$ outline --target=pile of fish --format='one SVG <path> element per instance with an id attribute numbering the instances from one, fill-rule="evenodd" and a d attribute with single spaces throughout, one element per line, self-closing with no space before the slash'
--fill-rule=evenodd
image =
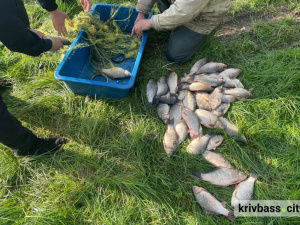
<path id="1" fill-rule="evenodd" d="M 234 168 L 227 159 L 220 154 L 213 151 L 221 144 L 224 138 L 222 135 L 214 134 L 210 131 L 206 134 L 203 133 L 202 126 L 212 129 L 219 129 L 224 130 L 229 137 L 235 137 L 236 141 L 247 144 L 246 137 L 240 133 L 238 128 L 223 117 L 228 110 L 231 103 L 252 97 L 251 90 L 246 90 L 243 85 L 237 77 L 242 73 L 242 69 L 232 68 L 227 68 L 226 64 L 215 62 L 207 62 L 206 58 L 199 60 L 194 64 L 189 73 L 180 78 L 175 72 L 171 72 L 167 77 L 163 76 L 156 83 L 152 78 L 147 85 L 147 107 L 157 104 L 157 112 L 160 119 L 167 124 L 167 129 L 164 135 L 163 143 L 166 154 L 170 157 L 175 153 L 181 143 L 190 135 L 191 141 L 187 148 L 187 152 L 194 155 L 202 155 L 205 159 L 217 168 L 209 173 L 194 172 L 194 175 L 200 179 L 216 185 L 225 186 L 241 183 L 236 188 L 232 197 L 232 206 L 240 204 L 240 200 L 251 200 L 253 192 L 256 175 L 252 175 L 246 180 L 247 176 L 245 173 Z M 203 209 L 205 213 L 220 214 L 227 216 L 233 222 L 233 212 L 228 211 L 225 206 L 204 189 L 199 187 L 193 186 L 193 191 L 196 199 Z"/>

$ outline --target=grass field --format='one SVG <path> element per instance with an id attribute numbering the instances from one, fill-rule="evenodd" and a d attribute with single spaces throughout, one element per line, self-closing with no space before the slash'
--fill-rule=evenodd
<path id="1" fill-rule="evenodd" d="M 229 220 L 222 216 L 205 215 L 194 197 L 191 188 L 195 185 L 204 187 L 219 200 L 230 202 L 234 186 L 218 187 L 196 179 L 192 174 L 193 170 L 208 172 L 214 168 L 202 158 L 188 154 L 185 149 L 190 140 L 186 140 L 172 158 L 167 158 L 162 145 L 162 139 L 166 126 L 159 120 L 154 107 L 146 109 L 146 84 L 150 78 L 157 80 L 171 71 L 176 71 L 180 76 L 189 70 L 198 59 L 205 57 L 211 60 L 224 63 L 231 67 L 241 68 L 244 72 L 240 78 L 246 89 L 253 88 L 254 99 L 233 103 L 225 117 L 238 126 L 248 139 L 248 145 L 242 146 L 235 142 L 233 138 L 226 137 L 218 151 L 229 160 L 237 168 L 249 174 L 254 171 L 260 175 L 255 187 L 254 200 L 300 200 L 300 141 L 300 16 L 299 0 L 274 1 L 250 0 L 238 0 L 233 2 L 228 18 L 232 23 L 239 24 L 239 14 L 250 20 L 249 30 L 237 32 L 228 36 L 213 36 L 186 65 L 181 66 L 169 62 L 164 55 L 169 33 L 151 30 L 135 84 L 127 99 L 104 99 L 75 95 L 53 77 L 61 55 L 48 53 L 36 58 L 9 52 L 0 46 L 0 77 L 13 81 L 13 89 L 3 95 L 9 111 L 40 137 L 63 136 L 70 142 L 54 155 L 50 156 L 16 158 L 10 149 L 0 144 L 0 224 L 201 224 L 230 224 Z M 236 224 L 300 224 L 300 218 L 249 218 L 236 218 Z M 38 28 L 49 15 L 34 2 L 26 0 L 26 5 L 33 27 Z M 77 1 L 72 1 L 68 4 L 59 3 L 59 8 L 73 16 L 82 9 Z M 256 20 L 252 15 L 264 15 L 268 12 L 276 18 L 280 6 L 290 13 L 277 20 Z M 137 1 L 126 1 L 106 0 L 101 3 L 128 4 L 134 6 Z M 38 69 L 41 62 L 45 65 L 44 69 Z"/>

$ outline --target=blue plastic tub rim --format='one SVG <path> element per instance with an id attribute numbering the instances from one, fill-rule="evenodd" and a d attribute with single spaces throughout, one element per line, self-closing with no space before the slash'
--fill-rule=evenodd
<path id="1" fill-rule="evenodd" d="M 55 72 L 55 78 L 58 80 L 69 82 L 73 82 L 77 83 L 93 85 L 102 85 L 100 86 L 122 89 L 129 89 L 133 87 L 135 80 L 136 76 L 130 78 L 129 82 L 126 84 L 107 83 L 99 81 L 96 81 L 84 79 L 79 78 L 69 77 L 67 79 L 63 76 L 59 75 L 61 69 L 64 64 L 64 62 L 68 59 L 71 54 L 73 49 L 76 45 L 79 40 L 79 39 L 83 34 L 84 33 L 83 28 L 78 34 L 76 38 L 71 45 L 64 58 L 63 59 L 60 63 L 56 71 Z M 146 42 L 148 36 L 149 30 L 143 33 L 143 36 L 139 51 L 136 58 L 135 57 L 135 62 L 140 62 L 134 64 L 134 67 L 131 73 L 137 75 L 139 65 L 143 54 L 142 49 L 144 49 Z M 100 5 L 107 6 L 114 6 L 127 8 L 131 8 L 130 6 L 126 6 L 110 4 L 106 4 L 98 3 L 99 4 L 94 4 L 90 13 L 92 15 L 93 15 L 96 7 Z M 151 12 L 148 16 L 148 18 L 151 18 L 153 14 L 153 10 L 151 10 Z"/>

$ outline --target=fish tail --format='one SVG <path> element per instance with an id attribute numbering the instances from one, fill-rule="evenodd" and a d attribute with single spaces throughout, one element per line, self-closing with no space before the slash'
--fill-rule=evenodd
<path id="1" fill-rule="evenodd" d="M 168 124 L 170 124 L 174 125 L 174 118 L 168 120 Z"/>
<path id="2" fill-rule="evenodd" d="M 252 171 L 250 175 L 252 177 L 256 180 L 260 175 L 253 171 Z"/>
<path id="3" fill-rule="evenodd" d="M 152 104 L 158 104 L 159 102 L 159 97 L 155 97 L 157 98 L 154 98 Z"/>
<path id="4" fill-rule="evenodd" d="M 203 180 L 201 174 L 201 172 L 195 171 L 193 171 L 193 174 L 198 178 L 201 180 Z"/>
<path id="5" fill-rule="evenodd" d="M 235 222 L 234 217 L 234 212 L 233 211 L 229 211 L 228 216 L 227 214 L 227 218 L 232 222 Z"/>
<path id="6" fill-rule="evenodd" d="M 150 108 L 152 106 L 152 102 L 148 102 L 146 106 L 148 108 Z"/>

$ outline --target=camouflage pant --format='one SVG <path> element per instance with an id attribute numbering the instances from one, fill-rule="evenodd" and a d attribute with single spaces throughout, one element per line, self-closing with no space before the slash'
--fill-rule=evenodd
<path id="1" fill-rule="evenodd" d="M 166 57 L 171 61 L 177 62 L 179 64 L 183 64 L 187 62 L 199 49 L 202 45 L 206 42 L 208 35 L 202 34 L 200 34 L 191 30 L 184 26 L 179 26 L 172 31 L 169 39 L 166 51 Z M 157 5 L 161 13 L 162 12 L 164 11 L 171 6 L 168 0 L 158 0 Z"/>

